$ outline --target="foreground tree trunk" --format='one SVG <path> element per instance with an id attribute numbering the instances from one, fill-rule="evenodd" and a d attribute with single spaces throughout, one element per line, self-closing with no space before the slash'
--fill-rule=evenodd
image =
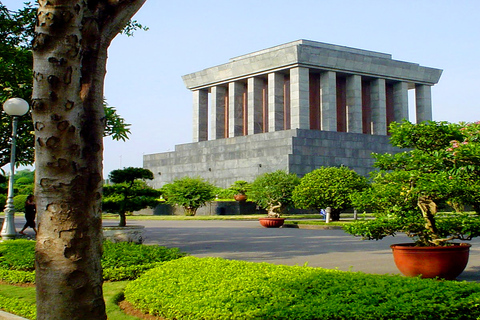
<path id="1" fill-rule="evenodd" d="M 35 188 L 39 224 L 36 249 L 37 318 L 43 320 L 106 319 L 102 290 L 102 271 L 100 261 L 102 250 L 101 212 L 102 164 L 104 117 L 102 100 L 108 45 L 146 0 L 39 0 L 38 22 L 33 46 L 34 56 L 34 88 L 32 108 L 36 140 L 36 184 Z"/>

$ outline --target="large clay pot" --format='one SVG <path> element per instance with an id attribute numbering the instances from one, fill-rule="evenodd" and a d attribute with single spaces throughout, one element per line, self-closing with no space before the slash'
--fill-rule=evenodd
<path id="1" fill-rule="evenodd" d="M 284 224 L 285 218 L 271 218 L 265 217 L 267 218 L 259 218 L 259 221 L 262 226 L 268 228 L 278 228 L 282 226 Z"/>
<path id="2" fill-rule="evenodd" d="M 449 280 L 453 280 L 463 272 L 468 262 L 470 244 L 456 244 L 451 246 L 431 247 L 418 247 L 411 243 L 404 243 L 391 245 L 395 263 L 400 272 L 406 276 L 412 277 L 421 276 L 421 278 L 434 278 L 436 277 Z"/>

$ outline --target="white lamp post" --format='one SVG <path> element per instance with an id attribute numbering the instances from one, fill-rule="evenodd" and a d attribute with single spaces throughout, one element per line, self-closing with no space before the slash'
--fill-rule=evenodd
<path id="1" fill-rule="evenodd" d="M 3 240 L 15 239 L 16 231 L 14 221 L 14 216 L 15 210 L 13 202 L 14 193 L 13 189 L 14 179 L 15 159 L 16 143 L 16 134 L 18 121 L 18 117 L 22 116 L 28 112 L 29 106 L 27 102 L 20 98 L 10 98 L 3 105 L 4 112 L 13 117 L 12 126 L 12 137 L 11 148 L 10 167 L 10 171 L 7 200 L 5 210 L 5 218 L 1 232 L 1 236 Z"/>

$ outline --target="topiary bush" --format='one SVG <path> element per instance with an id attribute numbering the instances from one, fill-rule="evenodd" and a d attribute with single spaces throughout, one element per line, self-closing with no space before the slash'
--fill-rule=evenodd
<path id="1" fill-rule="evenodd" d="M 203 258 L 187 257 L 165 263 L 160 268 L 152 269 L 127 285 L 125 292 L 125 299 L 144 312 L 170 319 L 202 319 L 206 320 L 237 319 L 349 319 L 365 320 L 428 319 L 434 320 L 475 319 L 480 316 L 480 283 L 453 282 L 385 275 L 373 275 L 307 267 L 278 265 L 227 260 L 219 258 Z"/>
<path id="2" fill-rule="evenodd" d="M 352 203 L 351 198 L 353 194 L 368 187 L 367 179 L 347 167 L 342 166 L 340 167 L 322 167 L 311 172 L 302 177 L 299 185 L 295 187 L 292 198 L 297 208 L 309 209 L 312 208 L 319 210 L 323 208 L 332 207 L 332 212 L 331 217 L 333 221 L 339 221 L 341 211 L 351 207 Z"/>
<path id="3" fill-rule="evenodd" d="M 103 187 L 102 210 L 106 212 L 115 213 L 120 216 L 119 227 L 126 227 L 126 213 L 143 209 L 149 207 L 154 207 L 159 204 L 160 191 L 154 189 L 148 186 L 144 180 L 153 180 L 153 173 L 148 169 L 132 167 L 122 169 L 114 170 L 109 174 L 109 178 L 113 185 L 106 185 Z"/>

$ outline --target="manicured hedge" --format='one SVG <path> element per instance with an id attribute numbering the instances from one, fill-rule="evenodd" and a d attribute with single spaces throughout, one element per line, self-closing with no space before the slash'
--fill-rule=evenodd
<path id="1" fill-rule="evenodd" d="M 149 270 L 136 280 L 129 283 L 126 288 L 125 299 L 141 310 L 170 319 L 348 319 L 371 320 L 388 319 L 475 319 L 480 316 L 480 284 L 474 283 L 435 280 L 383 275 L 383 276 L 307 267 L 297 267 L 209 258 L 187 257 L 164 263 L 162 267 Z"/>
<path id="2" fill-rule="evenodd" d="M 147 270 L 157 266 L 164 261 L 168 261 L 185 256 L 178 248 L 169 248 L 151 245 L 141 245 L 133 243 L 124 242 L 114 243 L 107 241 L 104 244 L 104 253 L 102 257 L 102 265 L 104 273 L 104 280 L 110 281 L 129 280 L 134 279 Z M 10 283 L 34 283 L 35 257 L 35 241 L 27 240 L 15 240 L 0 242 L 0 280 Z"/>

